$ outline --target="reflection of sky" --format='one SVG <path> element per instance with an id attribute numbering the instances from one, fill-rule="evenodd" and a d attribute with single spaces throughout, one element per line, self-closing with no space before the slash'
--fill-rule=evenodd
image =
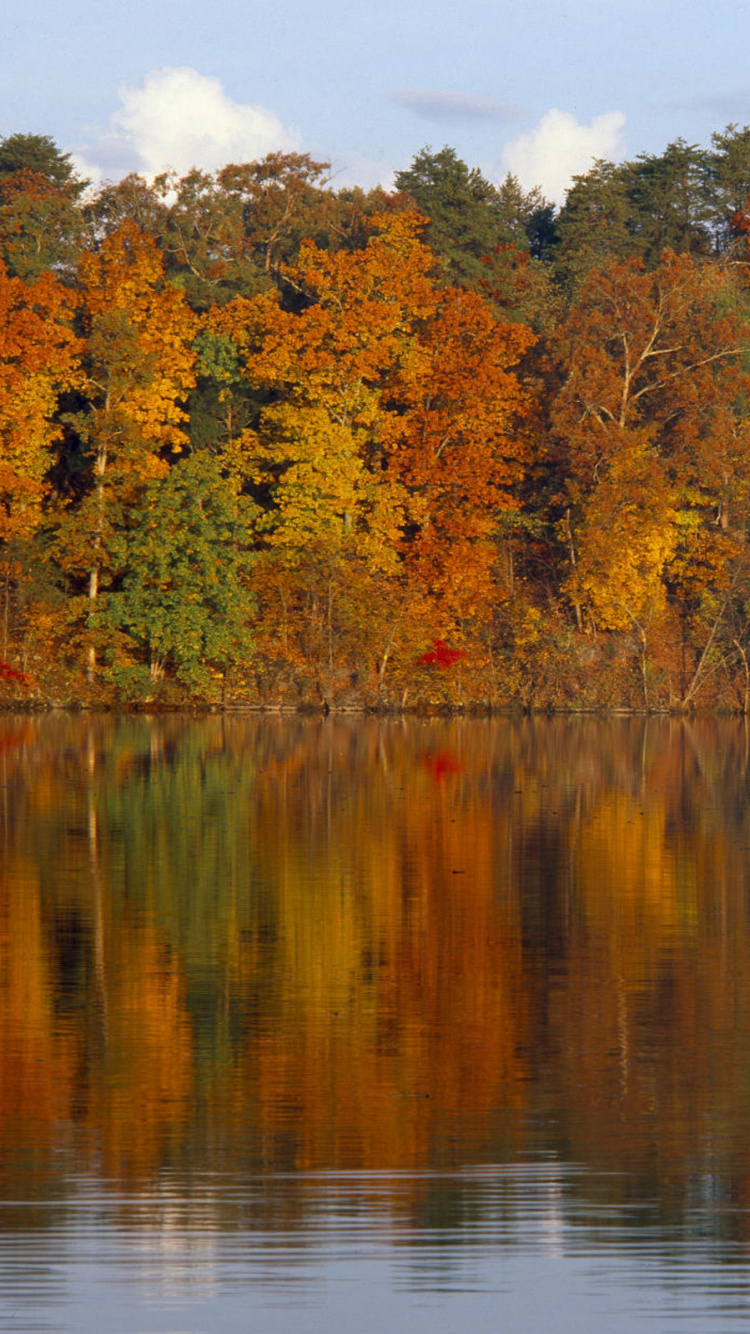
<path id="1" fill-rule="evenodd" d="M 343 1332 L 411 1334 L 426 1321 L 436 1334 L 469 1327 L 476 1334 L 504 1331 L 545 1334 L 550 1330 L 621 1334 L 663 1327 L 674 1319 L 705 1334 L 728 1334 L 750 1315 L 750 1278 L 744 1268 L 691 1252 L 691 1219 L 671 1239 L 643 1229 L 636 1240 L 622 1214 L 592 1203 L 607 1185 L 603 1178 L 550 1161 L 450 1174 L 311 1174 L 304 1183 L 311 1203 L 308 1226 L 282 1231 L 220 1230 L 225 1191 L 236 1205 L 260 1188 L 260 1181 L 186 1182 L 183 1196 L 175 1178 L 167 1191 L 132 1198 L 100 1193 L 93 1183 L 62 1207 L 50 1201 L 47 1230 L 39 1230 L 39 1203 L 31 1204 L 36 1230 L 24 1233 L 19 1211 L 16 1234 L 0 1239 L 0 1330 L 47 1330 L 63 1334 L 215 1334 Z M 459 1192 L 473 1191 L 481 1205 L 460 1227 L 442 1229 L 394 1223 L 386 1202 L 430 1183 Z M 277 1179 L 281 1194 L 290 1183 Z"/>

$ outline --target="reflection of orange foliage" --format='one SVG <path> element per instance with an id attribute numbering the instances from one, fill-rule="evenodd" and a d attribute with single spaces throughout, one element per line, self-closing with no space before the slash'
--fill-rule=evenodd
<path id="1" fill-rule="evenodd" d="M 159 1163 L 163 1141 L 184 1124 L 192 1088 L 192 1040 L 179 973 L 150 926 L 135 928 L 122 921 L 110 935 L 106 974 L 102 979 L 102 1064 L 92 1075 L 88 1120 L 101 1134 L 104 1171 L 110 1176 L 140 1178 Z"/>
<path id="2" fill-rule="evenodd" d="M 430 766 L 415 770 L 398 751 L 381 767 L 376 729 L 360 755 L 372 783 L 369 822 L 361 789 L 345 801 L 346 728 L 329 735 L 334 757 L 335 827 L 305 851 L 307 867 L 295 849 L 306 811 L 315 810 L 317 769 L 311 752 L 302 780 L 286 790 L 285 810 L 272 812 L 280 786 L 270 775 L 262 790 L 268 875 L 279 884 L 281 975 L 292 979 L 279 1000 L 282 1009 L 247 1053 L 248 1069 L 254 1068 L 253 1097 L 259 1098 L 266 1159 L 304 1167 L 374 1168 L 427 1166 L 436 1152 L 464 1154 L 492 1108 L 518 1111 L 524 1104 L 524 1062 L 517 1050 L 526 1023 L 520 991 L 521 957 L 517 914 L 500 907 L 494 891 L 494 864 L 506 832 L 476 815 L 460 791 L 457 807 L 441 803 Z M 463 765 L 448 745 L 429 758 L 451 757 L 450 771 L 458 775 Z M 309 893 L 310 872 L 320 889 Z"/>
<path id="3" fill-rule="evenodd" d="M 48 1148 L 54 1123 L 71 1114 L 77 1048 L 69 1028 L 55 1022 L 47 946 L 37 883 L 32 868 L 21 861 L 6 862 L 0 892 L 0 1155 L 4 1156 L 9 1135 L 18 1133 L 19 1126 L 36 1140 L 39 1148 Z"/>
<path id="4" fill-rule="evenodd" d="M 7 727 L 25 743 L 6 750 L 9 850 L 0 897 L 0 1149 L 16 1139 L 20 1120 L 40 1162 L 55 1142 L 60 1121 L 85 1129 L 107 1176 L 132 1183 L 152 1177 L 177 1145 L 187 1163 L 284 1169 L 405 1170 L 475 1163 L 549 1147 L 584 1163 L 643 1172 L 650 1192 L 703 1171 L 728 1174 L 738 1200 L 750 1194 L 746 1118 L 750 1041 L 750 932 L 743 842 L 747 756 L 742 727 L 631 722 L 618 724 L 253 722 L 214 719 L 190 728 L 176 720 L 122 725 L 116 755 L 107 751 L 105 724 L 89 725 L 87 749 L 69 744 L 80 734 L 71 721 Z M 184 894 L 177 846 L 194 822 L 202 830 L 190 868 L 190 893 Z M 61 963 L 75 917 L 81 958 Z M 388 1203 L 395 1210 L 413 1210 L 418 1183 Z M 200 992 L 202 1030 L 194 1029 L 186 998 Z M 434 763 L 451 756 L 451 782 L 436 783 Z M 152 841 L 163 836 L 166 855 L 152 858 Z M 42 847 L 54 855 L 39 874 Z M 239 800 L 234 787 L 253 769 Z M 192 929 L 202 901 L 208 915 Z"/>

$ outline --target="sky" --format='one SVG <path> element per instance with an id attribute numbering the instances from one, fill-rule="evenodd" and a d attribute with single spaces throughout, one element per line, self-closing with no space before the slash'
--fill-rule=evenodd
<path id="1" fill-rule="evenodd" d="M 137 170 L 148 176 L 170 167 L 182 173 L 194 165 L 211 171 L 229 161 L 250 161 L 276 149 L 295 150 L 332 163 L 333 185 L 388 186 L 421 148 L 447 145 L 496 183 L 511 169 L 527 190 L 537 185 L 559 204 L 574 173 L 587 170 L 595 156 L 616 160 L 661 150 L 677 136 L 702 146 L 729 123 L 750 124 L 750 8 L 740 0 L 682 0 L 539 0 L 524 10 L 516 0 L 329 0 L 314 5 L 307 0 L 103 0 L 7 0 L 0 54 L 0 137 L 16 132 L 49 134 L 95 182 Z"/>

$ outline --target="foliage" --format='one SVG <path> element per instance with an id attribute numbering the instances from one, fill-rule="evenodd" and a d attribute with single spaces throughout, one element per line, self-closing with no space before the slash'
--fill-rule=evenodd
<path id="1" fill-rule="evenodd" d="M 165 479 L 148 483 L 127 535 L 126 573 L 118 590 L 106 594 L 94 623 L 117 633 L 110 672 L 126 695 L 152 695 L 165 675 L 172 675 L 191 692 L 209 693 L 219 677 L 248 652 L 252 600 L 242 580 L 248 565 L 249 530 L 247 506 L 241 503 L 214 460 L 203 455 L 178 462 Z"/>
<path id="2" fill-rule="evenodd" d="M 135 175 L 85 192 L 69 158 L 44 135 L 12 135 L 0 141 L 0 660 L 32 678 L 45 698 L 235 698 L 336 707 L 465 705 L 694 707 L 703 701 L 746 709 L 750 695 L 750 331 L 749 327 L 750 129 L 730 125 L 705 149 L 682 140 L 619 164 L 600 161 L 575 179 L 560 212 L 511 175 L 495 185 L 448 147 L 422 150 L 391 191 L 331 188 L 327 164 L 296 152 L 148 181 Z M 441 673 L 440 644 L 461 663 Z"/>

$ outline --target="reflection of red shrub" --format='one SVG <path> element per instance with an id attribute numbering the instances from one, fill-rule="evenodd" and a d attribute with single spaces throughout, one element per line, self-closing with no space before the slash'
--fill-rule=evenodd
<path id="1" fill-rule="evenodd" d="M 425 766 L 430 770 L 436 782 L 440 782 L 445 775 L 461 773 L 462 767 L 454 753 L 448 750 L 443 750 L 433 754 L 424 755 L 420 757 Z"/>
<path id="2" fill-rule="evenodd" d="M 445 640 L 437 639 L 433 641 L 433 649 L 423 654 L 418 660 L 417 666 L 436 666 L 444 669 L 450 667 L 466 655 L 463 651 L 449 648 Z"/>
<path id="3" fill-rule="evenodd" d="M 4 662 L 0 662 L 0 681 L 16 681 L 22 684 L 28 684 L 29 679 L 25 674 L 14 669 Z"/>

